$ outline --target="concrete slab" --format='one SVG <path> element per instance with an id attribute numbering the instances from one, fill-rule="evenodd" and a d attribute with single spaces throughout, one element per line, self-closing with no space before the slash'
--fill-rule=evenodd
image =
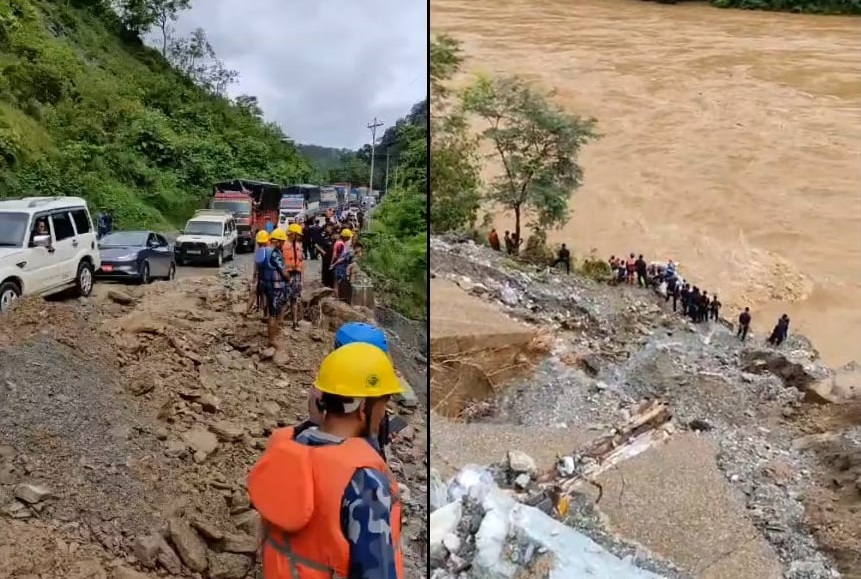
<path id="1" fill-rule="evenodd" d="M 504 460 L 508 450 L 520 450 L 533 458 L 540 469 L 550 468 L 555 462 L 557 452 L 566 454 L 594 437 L 594 432 L 565 429 L 505 424 L 475 423 L 467 424 L 450 420 L 433 413 L 430 421 L 431 449 L 431 465 L 444 477 L 451 476 L 466 464 L 484 465 Z"/>
<path id="2" fill-rule="evenodd" d="M 491 305 L 474 296 L 468 294 L 455 284 L 447 280 L 435 278 L 431 280 L 430 295 L 431 339 L 456 336 L 516 333 L 525 332 L 532 333 L 528 327 L 509 318 Z"/>
<path id="3" fill-rule="evenodd" d="M 666 442 L 608 471 L 598 479 L 604 488 L 604 497 L 599 507 L 609 518 L 612 530 L 622 536 L 640 543 L 650 550 L 671 560 L 700 579 L 781 579 L 782 573 L 778 558 L 747 517 L 745 509 L 716 465 L 716 444 L 703 437 L 688 433 L 678 433 Z"/>

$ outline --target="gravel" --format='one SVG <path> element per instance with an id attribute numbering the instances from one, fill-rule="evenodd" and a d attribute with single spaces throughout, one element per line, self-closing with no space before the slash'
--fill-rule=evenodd
<path id="1" fill-rule="evenodd" d="M 469 242 L 462 243 L 450 238 L 431 238 L 431 275 L 446 278 L 528 324 L 553 331 L 556 341 L 552 356 L 540 363 L 528 377 L 510 385 L 500 397 L 495 415 L 483 420 L 500 424 L 531 425 L 537 438 L 550 426 L 590 429 L 606 427 L 626 418 L 627 408 L 641 399 L 658 397 L 668 401 L 677 426 L 699 429 L 719 446 L 718 465 L 737 497 L 747 506 L 747 515 L 774 549 L 784 566 L 784 576 L 793 579 L 824 579 L 838 576 L 831 561 L 820 552 L 804 523 L 803 493 L 809 486 L 815 457 L 791 444 L 801 434 L 786 419 L 798 411 L 808 386 L 834 374 L 818 361 L 818 354 L 806 338 L 793 335 L 777 350 L 753 338 L 742 344 L 723 323 L 692 324 L 673 313 L 662 300 L 639 288 L 603 286 L 581 278 L 542 271 Z M 568 523 L 595 534 L 595 541 L 612 550 L 614 542 L 595 516 L 579 512 Z"/>

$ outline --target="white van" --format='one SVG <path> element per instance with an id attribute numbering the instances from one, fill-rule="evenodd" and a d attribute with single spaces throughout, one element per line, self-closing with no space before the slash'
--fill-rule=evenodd
<path id="1" fill-rule="evenodd" d="M 177 265 L 184 265 L 188 263 L 210 263 L 221 267 L 225 261 L 234 259 L 238 242 L 237 224 L 232 213 L 213 209 L 203 209 L 197 211 L 187 223 L 181 234 L 176 240 L 174 246 L 175 257 Z"/>
<path id="2" fill-rule="evenodd" d="M 93 288 L 94 273 L 101 265 L 96 233 L 86 201 L 77 197 L 27 197 L 29 198 L 0 199 L 0 312 L 7 311 L 14 300 L 23 295 L 51 295 L 73 287 L 80 297 L 89 296 Z"/>

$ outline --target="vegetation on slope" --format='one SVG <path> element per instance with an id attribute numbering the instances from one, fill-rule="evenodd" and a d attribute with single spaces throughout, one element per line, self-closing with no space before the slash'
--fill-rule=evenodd
<path id="1" fill-rule="evenodd" d="M 399 121 L 385 133 L 381 141 L 393 151 L 389 163 L 396 163 L 397 171 L 390 171 L 389 188 L 380 205 L 373 213 L 370 231 L 363 235 L 368 249 L 364 262 L 374 281 L 376 292 L 382 302 L 413 319 L 427 319 L 427 272 L 428 264 L 427 243 L 427 202 L 428 181 L 427 168 L 427 101 L 422 101 L 414 106 L 409 115 Z"/>
<path id="2" fill-rule="evenodd" d="M 162 51 L 144 46 L 140 35 L 158 25 L 151 14 L 136 18 L 128 9 L 117 14 L 100 1 L 3 0 L 0 4 L 0 195 L 79 195 L 87 198 L 95 210 L 112 209 L 119 227 L 162 227 L 180 222 L 210 194 L 212 182 L 241 175 L 284 183 L 308 181 L 313 169 L 276 125 L 264 121 L 254 96 L 242 96 L 230 102 L 223 92 L 237 77 L 217 60 L 201 29 L 184 39 L 166 36 Z M 130 8 L 177 7 L 177 2 L 129 0 Z M 168 11 L 163 21 L 168 23 L 176 14 Z"/>

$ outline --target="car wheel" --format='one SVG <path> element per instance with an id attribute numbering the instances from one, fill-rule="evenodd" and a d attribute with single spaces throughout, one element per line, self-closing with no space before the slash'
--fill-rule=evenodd
<path id="1" fill-rule="evenodd" d="M 139 283 L 143 285 L 149 284 L 151 280 L 150 277 L 150 267 L 148 262 L 144 262 L 142 266 L 141 272 L 140 274 Z"/>
<path id="2" fill-rule="evenodd" d="M 0 285 L 0 313 L 8 311 L 14 301 L 20 297 L 21 291 L 17 284 L 11 281 L 7 281 Z"/>
<path id="3" fill-rule="evenodd" d="M 168 276 L 167 274 L 166 280 L 169 281 L 173 281 L 176 277 L 176 265 L 175 263 L 171 263 L 169 267 Z"/>
<path id="4" fill-rule="evenodd" d="M 92 264 L 82 260 L 78 267 L 75 283 L 75 288 L 76 292 L 79 297 L 87 297 L 91 294 L 93 287 L 94 272 Z"/>

